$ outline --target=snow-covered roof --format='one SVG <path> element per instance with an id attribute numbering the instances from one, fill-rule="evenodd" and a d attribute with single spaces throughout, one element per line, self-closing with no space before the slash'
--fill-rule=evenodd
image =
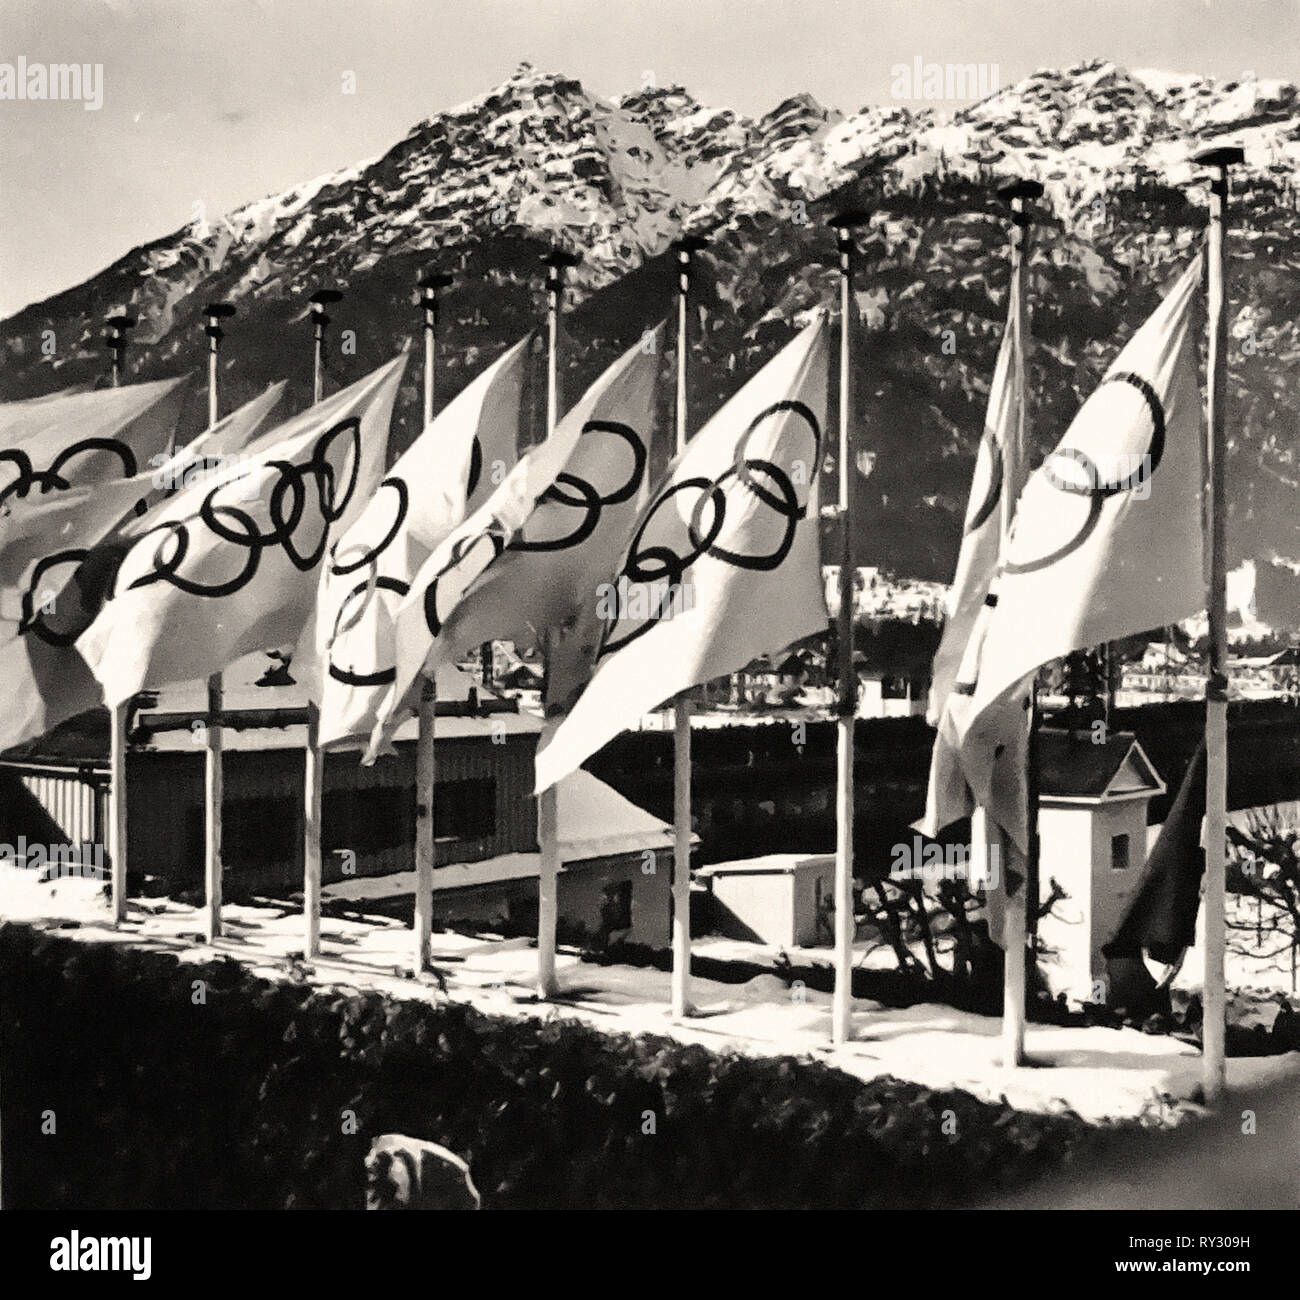
<path id="1" fill-rule="evenodd" d="M 1038 765 L 1040 794 L 1042 799 L 1070 803 L 1097 803 L 1164 793 L 1166 786 L 1135 736 L 1129 732 L 1111 732 L 1104 740 L 1094 741 L 1090 730 L 1082 733 L 1044 727 L 1038 734 Z"/>
<path id="2" fill-rule="evenodd" d="M 578 869 L 596 859 L 668 849 L 673 845 L 673 827 L 636 805 L 586 771 L 578 770 L 557 785 L 557 828 L 562 871 Z M 434 887 L 440 890 L 468 888 L 538 877 L 540 869 L 540 853 L 519 851 L 476 862 L 449 864 L 434 871 Z M 324 898 L 352 901 L 372 900 L 413 893 L 416 873 L 408 871 L 379 876 L 348 879 L 323 887 Z"/>
<path id="3" fill-rule="evenodd" d="M 834 854 L 807 854 L 788 853 L 766 855 L 753 858 L 716 863 L 700 868 L 696 873 L 697 877 L 705 878 L 735 875 L 792 875 L 811 870 L 821 870 L 835 862 Z"/>
<path id="4" fill-rule="evenodd" d="M 235 712 L 256 710 L 305 708 L 309 702 L 306 690 L 296 681 L 279 684 L 259 684 L 260 679 L 280 663 L 264 652 L 255 652 L 239 659 L 223 672 L 223 706 L 226 711 Z M 165 687 L 149 694 L 150 702 L 139 710 L 138 719 L 146 725 L 150 714 L 187 713 L 203 714 L 207 707 L 207 686 L 205 680 L 194 680 Z M 438 701 L 463 704 L 468 702 L 471 691 L 478 692 L 477 684 L 453 664 L 444 664 L 436 671 Z"/>
<path id="5" fill-rule="evenodd" d="M 281 665 L 264 652 L 256 652 L 239 659 L 223 673 L 223 711 L 229 720 L 223 732 L 223 748 L 229 752 L 301 750 L 305 747 L 307 694 L 297 682 L 257 685 L 267 671 Z M 514 702 L 491 692 L 484 693 L 468 675 L 451 665 L 444 665 L 437 672 L 437 736 L 443 739 L 538 734 L 542 726 L 539 716 L 518 711 Z M 207 681 L 194 680 L 146 693 L 146 702 L 132 714 L 131 750 L 135 753 L 197 752 L 191 722 L 203 720 L 207 709 Z M 46 734 L 5 751 L 0 761 L 6 765 L 77 766 L 104 767 L 109 754 L 108 714 L 102 706 L 63 723 Z M 415 742 L 418 723 L 412 716 L 397 729 L 394 743 Z M 348 745 L 332 747 L 358 751 L 364 747 L 360 740 Z"/>

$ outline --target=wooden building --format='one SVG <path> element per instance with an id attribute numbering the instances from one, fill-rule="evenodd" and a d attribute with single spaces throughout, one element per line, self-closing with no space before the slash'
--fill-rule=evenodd
<path id="1" fill-rule="evenodd" d="M 510 919 L 535 908 L 538 850 L 533 761 L 541 720 L 499 697 L 481 697 L 466 675 L 452 668 L 439 676 L 434 813 L 438 889 L 466 890 L 465 901 L 439 910 L 469 919 Z M 286 896 L 300 890 L 303 876 L 303 797 L 306 696 L 258 655 L 244 658 L 225 675 L 223 856 L 227 897 Z M 561 922 L 570 932 L 623 932 L 657 948 L 669 943 L 672 830 L 587 773 L 579 771 L 560 786 Z M 132 888 L 171 893 L 202 889 L 204 849 L 205 684 L 189 683 L 141 698 L 128 727 L 128 846 Z M 397 732 L 393 753 L 363 767 L 358 749 L 330 752 L 325 759 L 322 838 L 325 886 L 383 882 L 353 898 L 387 898 L 414 891 L 415 719 Z M 105 844 L 108 815 L 108 717 L 98 709 L 0 756 L 0 843 Z M 631 915 L 635 921 L 612 928 L 613 921 Z"/>

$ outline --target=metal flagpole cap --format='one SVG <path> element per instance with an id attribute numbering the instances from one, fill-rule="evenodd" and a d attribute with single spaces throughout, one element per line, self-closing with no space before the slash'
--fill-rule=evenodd
<path id="1" fill-rule="evenodd" d="M 329 324 L 330 318 L 325 309 L 326 305 L 336 303 L 342 300 L 343 296 L 342 292 L 336 289 L 323 288 L 315 291 L 309 296 L 310 310 L 313 321 L 318 325 L 323 326 Z"/>
<path id="2" fill-rule="evenodd" d="M 1045 192 L 1042 182 L 1029 178 L 1021 178 L 999 186 L 996 191 L 998 197 L 1008 202 L 1041 198 Z"/>
<path id="3" fill-rule="evenodd" d="M 218 322 L 223 319 L 236 315 L 236 309 L 233 305 L 219 301 L 207 303 L 203 309 L 207 319 L 204 329 L 205 335 L 219 343 L 224 336 L 224 332 Z"/>
<path id="4" fill-rule="evenodd" d="M 837 241 L 842 269 L 846 264 L 843 259 L 850 255 L 854 248 L 854 232 L 870 223 L 871 212 L 858 209 L 844 209 L 828 218 L 828 224 L 837 231 Z"/>
<path id="5" fill-rule="evenodd" d="M 1245 156 L 1244 149 L 1237 146 L 1219 146 L 1208 148 L 1195 153 L 1191 156 L 1191 161 L 1199 165 L 1223 168 L 1244 163 Z"/>
<path id="6" fill-rule="evenodd" d="M 582 260 L 580 255 L 563 249 L 555 248 L 544 254 L 541 259 L 543 264 L 555 268 L 569 268 L 579 265 Z"/>
<path id="7" fill-rule="evenodd" d="M 870 211 L 859 209 L 845 209 L 837 212 L 828 218 L 828 224 L 843 233 L 869 224 L 872 216 Z"/>
<path id="8" fill-rule="evenodd" d="M 454 277 L 451 273 L 437 269 L 428 269 L 420 273 L 417 279 L 417 286 L 427 292 L 431 292 L 448 287 L 454 283 Z"/>

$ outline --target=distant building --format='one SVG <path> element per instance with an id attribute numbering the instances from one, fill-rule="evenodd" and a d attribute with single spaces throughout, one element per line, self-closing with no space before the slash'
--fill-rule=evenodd
<path id="1" fill-rule="evenodd" d="M 930 682 L 928 673 L 915 673 L 905 668 L 891 669 L 869 668 L 858 670 L 859 685 L 857 717 L 865 718 L 924 716 L 926 712 Z"/>

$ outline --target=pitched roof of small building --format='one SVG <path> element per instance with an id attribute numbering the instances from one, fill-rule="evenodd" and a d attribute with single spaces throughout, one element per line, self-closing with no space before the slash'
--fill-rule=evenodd
<path id="1" fill-rule="evenodd" d="M 1127 797 L 1143 793 L 1157 794 L 1165 792 L 1165 785 L 1132 732 L 1108 732 L 1103 740 L 1094 740 L 1091 730 L 1076 731 L 1042 728 L 1037 737 L 1039 794 L 1047 798 L 1104 800 Z"/>

